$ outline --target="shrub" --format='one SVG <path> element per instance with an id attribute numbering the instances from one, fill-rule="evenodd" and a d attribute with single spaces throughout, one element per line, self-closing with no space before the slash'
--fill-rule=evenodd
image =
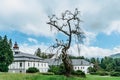
<path id="1" fill-rule="evenodd" d="M 80 70 L 76 70 L 78 71 L 73 71 L 72 74 L 76 76 L 85 77 L 86 77 L 85 73 Z"/>
<path id="2" fill-rule="evenodd" d="M 120 72 L 120 66 L 116 66 L 118 67 L 115 67 L 115 72 Z"/>
<path id="3" fill-rule="evenodd" d="M 65 69 L 63 64 L 59 65 L 61 66 L 50 66 L 50 70 L 49 68 L 48 72 L 52 72 L 57 75 L 60 75 L 65 74 Z"/>
<path id="4" fill-rule="evenodd" d="M 98 73 L 96 72 L 90 72 L 91 75 L 98 75 Z"/>
<path id="5" fill-rule="evenodd" d="M 109 73 L 104 71 L 100 71 L 99 70 L 98 75 L 102 76 L 106 76 L 110 74 Z"/>
<path id="6" fill-rule="evenodd" d="M 59 72 L 58 70 L 59 74 L 60 75 L 67 73 L 66 72 L 65 68 L 63 64 L 62 63 L 59 67 Z"/>
<path id="7" fill-rule="evenodd" d="M 0 72 L 8 72 L 8 70 L 9 70 L 7 65 L 0 63 Z"/>
<path id="8" fill-rule="evenodd" d="M 27 73 L 35 73 L 40 71 L 38 69 L 34 67 L 31 67 L 27 69 L 26 72 Z"/>
<path id="9" fill-rule="evenodd" d="M 88 69 L 89 73 L 94 72 L 96 72 L 96 69 L 93 67 L 89 67 Z"/>
<path id="10" fill-rule="evenodd" d="M 120 77 L 120 72 L 112 72 L 111 71 L 110 76 L 113 76 Z"/>
<path id="11" fill-rule="evenodd" d="M 59 73 L 59 66 L 50 66 L 50 70 L 49 68 L 48 72 L 53 72 L 53 73 L 58 75 Z"/>

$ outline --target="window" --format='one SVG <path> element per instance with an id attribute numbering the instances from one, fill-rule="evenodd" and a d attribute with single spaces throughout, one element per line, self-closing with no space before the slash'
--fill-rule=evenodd
<path id="1" fill-rule="evenodd" d="M 29 63 L 28 61 L 28 65 L 29 67 Z"/>
<path id="2" fill-rule="evenodd" d="M 33 63 L 34 68 L 35 67 L 35 63 Z"/>
<path id="3" fill-rule="evenodd" d="M 20 62 L 20 67 L 22 67 L 22 62 Z"/>
<path id="4" fill-rule="evenodd" d="M 43 66 L 43 64 L 41 63 L 42 68 Z"/>
<path id="5" fill-rule="evenodd" d="M 84 67 L 83 68 L 84 70 Z"/>
<path id="6" fill-rule="evenodd" d="M 46 67 L 46 64 L 43 65 Z"/>
<path id="7" fill-rule="evenodd" d="M 39 66 L 39 61 L 38 63 L 38 68 Z"/>
<path id="8" fill-rule="evenodd" d="M 74 67 L 75 69 L 77 68 L 75 67 Z"/>
<path id="9" fill-rule="evenodd" d="M 20 52 L 15 52 L 15 54 L 18 54 Z"/>

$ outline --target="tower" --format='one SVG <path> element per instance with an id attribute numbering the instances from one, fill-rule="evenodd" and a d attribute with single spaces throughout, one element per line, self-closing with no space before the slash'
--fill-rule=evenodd
<path id="1" fill-rule="evenodd" d="M 13 50 L 14 54 L 18 54 L 20 52 L 19 49 L 17 42 L 16 41 L 13 47 Z"/>

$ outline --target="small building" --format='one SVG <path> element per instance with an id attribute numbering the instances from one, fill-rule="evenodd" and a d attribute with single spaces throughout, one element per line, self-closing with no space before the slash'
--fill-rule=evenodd
<path id="1" fill-rule="evenodd" d="M 74 71 L 81 70 L 86 74 L 89 73 L 88 69 L 89 67 L 93 67 L 93 64 L 83 59 L 72 59 L 72 63 Z"/>
<path id="2" fill-rule="evenodd" d="M 85 74 L 89 73 L 88 69 L 89 67 L 93 67 L 93 64 L 83 59 L 72 59 L 73 70 L 75 71 L 80 70 L 84 72 L 85 72 Z M 55 65 L 53 66 L 57 66 L 61 64 L 62 64 L 62 60 L 60 59 L 45 59 L 46 63 L 47 61 L 49 66 Z"/>
<path id="3" fill-rule="evenodd" d="M 9 72 L 18 73 L 25 73 L 28 68 L 33 67 L 37 67 L 35 68 L 39 69 L 40 72 L 48 72 L 49 67 L 47 62 L 46 62 L 41 58 L 31 54 L 25 53 L 19 51 L 19 48 L 17 43 L 15 43 L 13 49 L 14 55 L 14 59 L 13 63 L 9 66 Z"/>

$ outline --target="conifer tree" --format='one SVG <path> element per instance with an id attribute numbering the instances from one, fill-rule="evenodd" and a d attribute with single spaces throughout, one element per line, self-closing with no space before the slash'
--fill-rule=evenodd
<path id="1" fill-rule="evenodd" d="M 6 35 L 4 37 L 0 39 L 0 72 L 7 72 L 8 70 L 8 66 L 12 63 L 13 59 L 13 53 L 9 43 Z"/>
<path id="2" fill-rule="evenodd" d="M 39 48 L 35 51 L 35 55 L 39 57 L 41 57 L 42 56 L 41 49 Z"/>

